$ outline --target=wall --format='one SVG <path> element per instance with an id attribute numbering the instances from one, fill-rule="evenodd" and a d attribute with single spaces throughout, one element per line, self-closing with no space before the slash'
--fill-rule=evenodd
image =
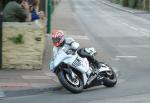
<path id="1" fill-rule="evenodd" d="M 41 69 L 42 65 L 42 60 L 44 47 L 45 37 L 45 26 L 38 22 L 27 23 L 5 22 L 3 24 L 3 46 L 2 59 L 3 61 L 2 66 L 5 70 L 5 68 L 12 69 Z M 22 35 L 22 39 L 21 41 L 18 35 Z M 17 38 L 18 42 L 15 41 Z"/>
<path id="2" fill-rule="evenodd" d="M 144 0 L 143 5 L 144 10 L 150 10 L 150 0 Z"/>

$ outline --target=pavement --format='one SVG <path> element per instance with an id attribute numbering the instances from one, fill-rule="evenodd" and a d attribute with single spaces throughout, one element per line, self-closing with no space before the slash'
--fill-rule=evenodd
<path id="1" fill-rule="evenodd" d="M 0 100 L 1 98 L 14 97 L 31 95 L 35 95 L 40 93 L 51 92 L 57 91 L 63 89 L 61 85 L 58 80 L 57 76 L 48 69 L 48 63 L 51 57 L 52 44 L 49 44 L 48 39 L 46 39 L 44 54 L 43 61 L 43 65 L 41 70 L 0 70 Z M 57 28 L 64 30 L 66 32 L 67 30 L 67 35 L 71 34 L 72 36 L 75 35 L 79 35 L 83 33 L 80 29 L 76 21 L 72 12 L 72 9 L 69 0 L 61 0 L 61 1 L 56 7 L 52 15 L 52 29 Z M 84 37 L 79 36 L 79 37 L 84 39 Z M 62 11 L 63 9 L 63 13 Z"/>
<path id="2" fill-rule="evenodd" d="M 60 90 L 63 88 L 62 87 L 57 78 L 55 74 L 51 72 L 48 68 L 48 62 L 51 56 L 51 48 L 53 47 L 46 42 L 45 47 L 46 48 L 44 52 L 43 66 L 42 70 L 0 70 L 0 98 L 14 97 L 18 96 L 35 95 L 35 94 L 47 92 Z M 83 32 L 80 28 L 78 24 L 75 19 L 69 0 L 61 0 L 61 1 L 56 7 L 54 12 L 52 16 L 52 29 L 54 28 L 58 28 L 68 32 L 68 34 L 77 35 L 83 34 Z M 115 8 L 121 10 L 131 13 L 136 14 L 142 14 L 141 18 L 142 17 L 150 20 L 150 13 L 146 11 L 141 11 L 119 6 L 120 5 L 114 4 L 112 3 L 107 0 L 97 0 L 98 2 L 103 3 L 107 5 Z"/>
<path id="3" fill-rule="evenodd" d="M 32 95 L 45 92 L 53 91 L 58 90 L 62 88 L 59 82 L 58 81 L 57 77 L 52 72 L 48 71 L 47 72 L 43 70 L 0 70 L 0 98 L 9 97 L 24 96 L 28 95 Z"/>

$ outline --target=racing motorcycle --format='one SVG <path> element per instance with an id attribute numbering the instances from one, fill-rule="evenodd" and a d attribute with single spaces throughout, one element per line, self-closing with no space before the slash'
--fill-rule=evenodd
<path id="1" fill-rule="evenodd" d="M 95 56 L 96 54 L 96 50 L 93 48 L 81 48 L 80 53 L 77 51 L 72 50 L 65 47 L 62 48 L 62 49 L 50 63 L 49 68 L 57 75 L 60 82 L 66 89 L 73 93 L 79 93 L 83 91 L 83 89 L 85 89 L 96 86 L 103 85 L 107 87 L 113 87 L 116 85 L 117 81 L 117 77 L 113 69 L 108 65 L 102 62 L 99 62 L 100 68 L 96 68 L 95 64 L 89 62 L 86 58 L 83 58 L 79 55 L 81 54 L 87 53 L 91 55 L 91 56 Z M 89 77 L 87 77 L 88 76 L 80 72 L 78 69 L 79 68 L 87 68 L 91 70 L 92 71 L 92 75 Z M 84 77 L 86 76 L 86 78 Z"/>

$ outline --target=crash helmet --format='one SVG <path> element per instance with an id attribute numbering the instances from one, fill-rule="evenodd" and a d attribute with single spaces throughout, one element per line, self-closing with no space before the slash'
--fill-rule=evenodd
<path id="1" fill-rule="evenodd" d="M 59 47 L 63 45 L 64 41 L 64 34 L 62 30 L 54 29 L 56 30 L 53 30 L 51 34 L 52 34 L 52 39 L 54 46 Z"/>

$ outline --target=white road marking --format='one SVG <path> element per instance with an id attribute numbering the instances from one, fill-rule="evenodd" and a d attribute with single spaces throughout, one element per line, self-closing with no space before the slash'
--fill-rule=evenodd
<path id="1" fill-rule="evenodd" d="M 0 91 L 0 98 L 1 98 L 5 97 L 5 93 L 2 91 Z"/>
<path id="2" fill-rule="evenodd" d="M 54 79 L 52 80 L 58 83 L 59 83 L 59 81 L 57 77 L 55 76 L 57 75 L 51 72 L 47 73 L 44 74 Z"/>
<path id="3" fill-rule="evenodd" d="M 9 83 L 0 83 L 0 87 L 31 87 L 31 84 L 29 83 L 15 83 L 11 82 Z"/>
<path id="4" fill-rule="evenodd" d="M 22 75 L 22 78 L 25 79 L 52 79 L 48 76 L 38 76 L 26 75 Z"/>
<path id="5" fill-rule="evenodd" d="M 81 39 L 88 40 L 90 39 L 86 36 L 74 35 L 68 35 L 66 36 L 71 37 L 75 39 Z"/>
<path id="6" fill-rule="evenodd" d="M 137 58 L 137 56 L 116 56 L 116 58 Z"/>
<path id="7" fill-rule="evenodd" d="M 136 59 L 138 57 L 136 56 L 117 56 L 114 58 L 112 58 L 112 60 L 119 61 L 121 59 Z"/>
<path id="8" fill-rule="evenodd" d="M 144 28 L 142 28 L 136 27 L 127 23 L 120 20 L 117 21 L 120 23 L 121 23 L 126 26 L 132 29 L 133 30 L 137 31 L 142 34 L 142 36 L 150 37 L 150 30 L 148 30 Z"/>
<path id="9" fill-rule="evenodd" d="M 117 84 L 121 84 L 122 83 L 126 81 L 123 79 L 118 79 Z"/>
<path id="10" fill-rule="evenodd" d="M 120 73 L 121 72 L 114 67 L 112 67 L 114 71 L 115 72 L 117 77 L 119 77 Z"/>
<path id="11" fill-rule="evenodd" d="M 139 31 L 143 36 L 150 37 L 150 35 L 147 33 L 143 31 Z"/>
<path id="12" fill-rule="evenodd" d="M 123 25 L 128 26 L 129 26 L 129 24 L 124 22 L 122 22 Z"/>
<path id="13" fill-rule="evenodd" d="M 142 28 L 138 29 L 142 32 L 146 33 L 150 33 L 150 31 L 146 29 Z"/>
<path id="14" fill-rule="evenodd" d="M 130 26 L 130 28 L 136 31 L 138 31 L 138 29 L 136 27 L 132 26 Z"/>
<path id="15" fill-rule="evenodd" d="M 150 48 L 150 45 L 118 45 L 119 48 Z"/>
<path id="16" fill-rule="evenodd" d="M 49 73 L 45 73 L 45 75 L 51 77 L 56 76 L 56 74 L 51 72 L 47 72 Z"/>
<path id="17" fill-rule="evenodd" d="M 37 88 L 43 87 L 47 87 L 50 86 L 48 87 L 55 86 L 54 84 L 46 83 L 32 83 L 32 85 L 31 83 L 32 87 Z"/>
<path id="18" fill-rule="evenodd" d="M 118 58 L 112 58 L 111 60 L 117 61 L 121 60 Z"/>

